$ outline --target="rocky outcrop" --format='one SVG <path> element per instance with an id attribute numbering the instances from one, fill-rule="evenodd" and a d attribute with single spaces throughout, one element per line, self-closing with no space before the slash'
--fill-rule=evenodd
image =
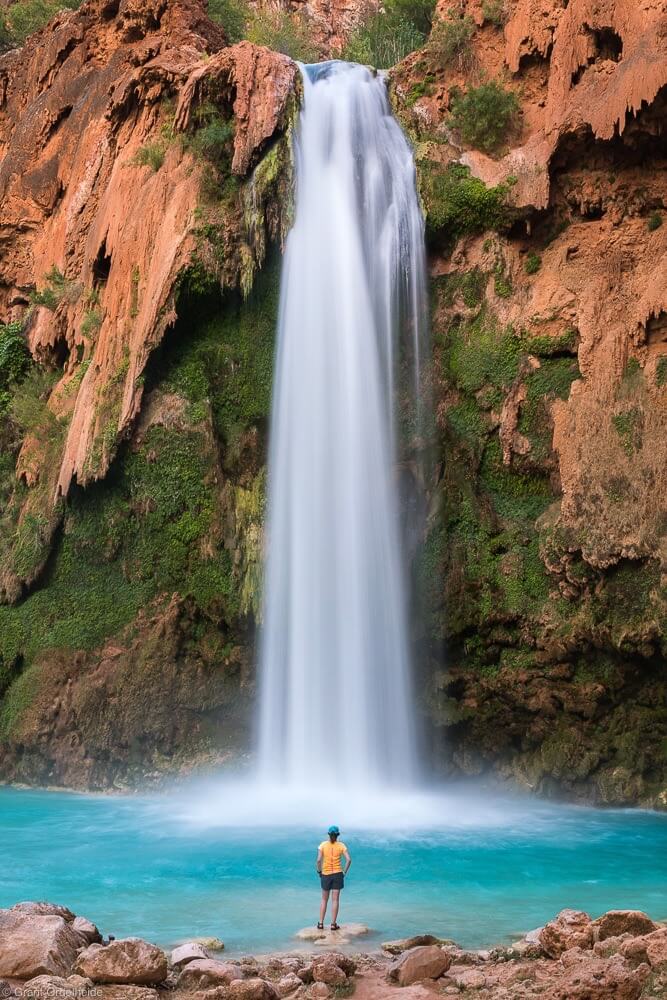
<path id="1" fill-rule="evenodd" d="M 0 179 L 3 212 L 0 308 L 9 319 L 19 316 L 35 287 L 48 296 L 33 314 L 28 334 L 32 355 L 65 368 L 48 404 L 62 426 L 62 446 L 46 455 L 39 439 L 25 439 L 17 468 L 29 487 L 19 518 L 45 518 L 39 555 L 27 572 L 7 557 L 3 588 L 12 599 L 38 574 L 47 556 L 50 537 L 58 521 L 56 498 L 66 496 L 73 481 L 82 486 L 105 474 L 118 444 L 138 415 L 147 360 L 176 316 L 174 292 L 178 278 L 199 251 L 198 210 L 204 166 L 194 157 L 185 132 L 197 130 L 190 111 L 205 95 L 217 103 L 219 117 L 233 117 L 233 172 L 243 177 L 255 165 L 270 141 L 286 127 L 293 103 L 297 71 L 292 60 L 245 43 L 224 49 L 224 32 L 208 21 L 198 0 L 145 6 L 139 14 L 128 1 L 115 6 L 91 0 L 78 12 L 63 14 L 18 51 L 0 58 L 0 79 L 4 80 L 0 113 L 0 145 L 4 151 Z M 251 265 L 257 236 L 248 242 L 240 209 L 232 205 L 215 225 L 226 230 L 228 241 L 223 281 L 236 284 Z"/>
<path id="2" fill-rule="evenodd" d="M 437 726 L 433 755 L 439 770 L 474 775 L 488 771 L 543 794 L 614 803 L 640 802 L 664 808 L 667 776 L 660 746 L 667 731 L 664 704 L 667 539 L 664 505 L 667 430 L 665 411 L 667 348 L 663 334 L 664 282 L 659 278 L 667 258 L 667 232 L 662 224 L 667 195 L 658 165 L 663 155 L 658 126 L 666 106 L 663 4 L 519 2 L 494 5 L 471 2 L 437 7 L 445 25 L 469 16 L 472 34 L 462 57 L 447 63 L 433 43 L 391 71 L 396 108 L 415 139 L 430 247 L 434 309 L 434 388 L 440 467 L 431 485 L 426 550 L 416 570 L 428 607 L 421 647 L 431 660 L 422 703 Z M 482 78 L 499 83 L 500 92 L 513 93 L 519 110 L 490 154 L 464 139 L 451 110 L 456 91 L 472 92 Z"/>

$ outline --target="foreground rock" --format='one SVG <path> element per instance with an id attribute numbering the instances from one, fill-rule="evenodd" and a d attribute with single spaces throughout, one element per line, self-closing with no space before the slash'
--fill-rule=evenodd
<path id="1" fill-rule="evenodd" d="M 238 965 L 228 962 L 222 962 L 211 959 L 196 959 L 183 966 L 178 983 L 179 989 L 190 991 L 198 991 L 222 985 L 228 985 L 235 979 L 243 979 L 243 973 Z"/>
<path id="2" fill-rule="evenodd" d="M 438 979 L 448 970 L 451 964 L 451 957 L 437 945 L 416 946 L 404 952 L 389 972 L 389 978 L 402 986 L 407 986 L 428 979 Z"/>
<path id="3" fill-rule="evenodd" d="M 83 940 L 72 927 L 74 916 L 70 911 L 45 904 L 19 904 L 9 910 L 0 910 L 0 977 L 30 979 L 42 975 L 69 976 Z"/>
<path id="4" fill-rule="evenodd" d="M 76 971 L 96 983 L 106 983 L 144 985 L 161 983 L 166 979 L 168 970 L 167 958 L 161 949 L 139 938 L 129 938 L 111 942 L 105 946 L 98 944 L 91 945 L 80 954 L 76 963 Z"/>
<path id="5" fill-rule="evenodd" d="M 198 960 L 207 960 L 209 956 L 205 948 L 199 943 L 193 941 L 181 945 L 172 950 L 170 957 L 170 964 L 176 968 L 181 968 L 191 962 Z"/>
<path id="6" fill-rule="evenodd" d="M 603 941 L 609 938 L 616 937 L 626 934 L 634 936 L 649 934 L 657 929 L 657 925 L 644 912 L 631 910 L 614 910 L 608 912 L 592 923 L 598 941 Z"/>
<path id="7" fill-rule="evenodd" d="M 566 951 L 574 947 L 591 948 L 594 940 L 594 934 L 593 923 L 589 915 L 581 911 L 566 909 L 559 913 L 556 918 L 545 925 L 540 934 L 539 943 L 545 954 L 554 959 L 558 958 Z"/>

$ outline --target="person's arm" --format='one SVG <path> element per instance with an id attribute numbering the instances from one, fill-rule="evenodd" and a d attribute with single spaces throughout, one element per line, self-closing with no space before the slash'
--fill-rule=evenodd
<path id="1" fill-rule="evenodd" d="M 318 851 L 316 863 L 316 869 L 318 874 L 321 875 L 322 871 L 323 852 L 321 848 L 318 848 Z"/>
<path id="2" fill-rule="evenodd" d="M 344 874 L 346 875 L 350 869 L 351 863 L 351 857 L 348 850 L 347 851 L 347 847 L 343 853 L 346 860 L 346 865 L 344 869 Z"/>

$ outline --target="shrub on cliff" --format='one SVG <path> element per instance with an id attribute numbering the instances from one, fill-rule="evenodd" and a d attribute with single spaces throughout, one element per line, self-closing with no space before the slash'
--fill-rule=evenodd
<path id="1" fill-rule="evenodd" d="M 489 188 L 480 180 L 472 176 L 468 168 L 459 164 L 451 164 L 447 167 L 427 161 L 419 166 L 420 188 L 426 214 L 427 232 L 430 236 L 453 240 L 465 234 L 497 229 L 503 226 L 508 220 L 508 210 L 506 204 L 508 189 L 506 185 Z"/>
<path id="2" fill-rule="evenodd" d="M 472 60 L 471 40 L 475 31 L 475 22 L 469 15 L 463 17 L 457 16 L 455 11 L 450 11 L 448 20 L 440 18 L 434 22 L 428 44 L 428 50 L 430 59 L 433 64 L 444 67 L 455 65 L 460 71 L 464 71 L 470 67 Z"/>
<path id="3" fill-rule="evenodd" d="M 383 11 L 370 15 L 350 36 L 346 45 L 340 55 L 344 59 L 381 68 L 389 68 L 423 45 L 431 29 L 435 5 L 434 0 L 386 0 Z"/>
<path id="4" fill-rule="evenodd" d="M 21 332 L 21 323 L 12 323 L 5 325 L 0 325 L 0 414 L 5 413 L 11 397 L 10 387 L 24 378 L 31 364 L 31 356 Z"/>
<path id="5" fill-rule="evenodd" d="M 464 143 L 486 153 L 496 152 L 518 120 L 520 108 L 516 94 L 506 89 L 496 81 L 490 81 L 469 89 L 464 93 L 457 93 L 453 98 L 450 119 L 451 126 L 457 132 Z"/>
<path id="6" fill-rule="evenodd" d="M 223 27 L 229 44 L 233 44 L 245 38 L 246 27 L 250 14 L 247 4 L 241 0 L 208 0 L 208 15 L 211 20 Z"/>
<path id="7" fill-rule="evenodd" d="M 303 15 L 285 10 L 258 9 L 252 13 L 246 28 L 246 38 L 255 44 L 262 45 L 296 60 L 306 63 L 317 62 L 319 55 L 318 50 L 311 40 L 308 22 Z"/>
<path id="8" fill-rule="evenodd" d="M 22 45 L 28 36 L 45 26 L 61 9 L 76 9 L 80 6 L 81 0 L 24 0 L 9 5 L 0 23 L 0 46 L 5 48 L 15 45 Z"/>

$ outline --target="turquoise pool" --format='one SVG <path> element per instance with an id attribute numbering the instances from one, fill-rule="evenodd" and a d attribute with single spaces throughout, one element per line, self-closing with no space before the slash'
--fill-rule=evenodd
<path id="1" fill-rule="evenodd" d="M 313 865 L 315 847 L 322 838 L 320 825 L 238 826 L 225 808 L 223 823 L 215 809 L 188 812 L 188 799 L 172 797 L 102 797 L 0 788 L 0 906 L 26 899 L 49 899 L 95 920 L 106 934 L 143 936 L 165 945 L 199 934 L 222 937 L 231 953 L 264 951 L 294 947 L 293 932 L 315 920 L 319 889 Z M 441 801 L 441 820 L 428 827 L 351 825 L 339 811 L 333 819 L 341 825 L 355 862 L 344 894 L 342 919 L 366 923 L 376 932 L 363 945 L 419 931 L 430 931 L 472 947 L 505 941 L 543 922 L 565 906 L 585 908 L 593 914 L 616 907 L 639 907 L 657 918 L 667 918 L 667 816 L 638 811 L 600 811 L 526 801 L 480 798 L 483 807 L 476 813 L 473 797 Z M 256 800 L 256 814 L 267 820 L 261 801 Z M 233 793 L 219 789 L 222 802 Z"/>

